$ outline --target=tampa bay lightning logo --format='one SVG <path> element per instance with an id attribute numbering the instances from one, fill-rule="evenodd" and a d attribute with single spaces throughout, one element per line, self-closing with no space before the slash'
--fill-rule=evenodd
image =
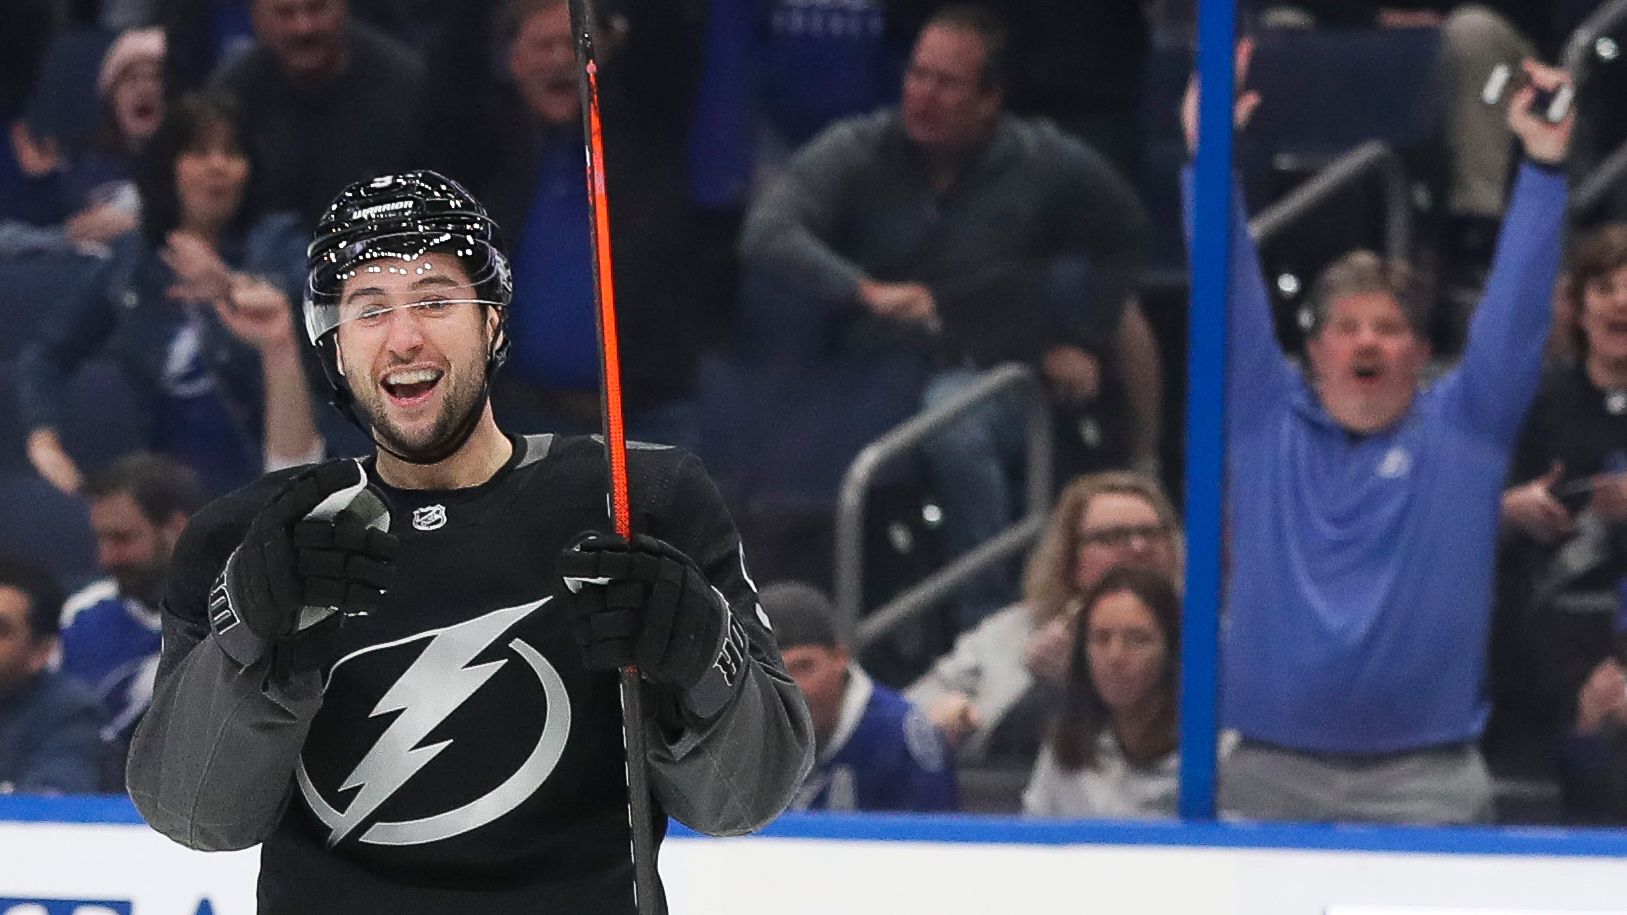
<path id="1" fill-rule="evenodd" d="M 498 610 L 464 622 L 353 652 L 334 666 L 329 683 L 340 677 L 347 664 L 365 663 L 381 653 L 422 648 L 367 715 L 369 719 L 395 715 L 336 789 L 345 800 L 330 802 L 312 778 L 303 755 L 296 769 L 296 779 L 309 808 L 328 829 L 327 846 L 334 847 L 375 815 L 435 758 L 455 743 L 455 738 L 426 743 L 426 738 L 457 712 L 511 661 L 518 660 L 527 680 L 534 679 L 546 702 L 546 717 L 528 753 L 502 781 L 461 804 L 400 819 L 374 821 L 356 837 L 360 843 L 387 846 L 419 845 L 443 840 L 474 830 L 513 810 L 538 790 L 554 770 L 567 744 L 571 726 L 570 702 L 561 676 L 539 651 L 518 636 L 509 640 L 503 657 L 473 664 L 517 624 L 552 598 Z"/>
<path id="2" fill-rule="evenodd" d="M 1377 469 L 1378 476 L 1387 479 L 1398 479 L 1406 476 L 1410 473 L 1413 463 L 1411 454 L 1404 447 L 1397 445 L 1389 450 L 1383 458 Z"/>

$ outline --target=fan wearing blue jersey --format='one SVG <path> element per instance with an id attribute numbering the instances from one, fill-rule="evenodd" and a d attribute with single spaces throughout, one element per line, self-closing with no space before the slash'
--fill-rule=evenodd
<path id="1" fill-rule="evenodd" d="M 771 619 L 788 670 L 806 698 L 814 721 L 816 762 L 791 805 L 792 809 L 840 811 L 952 811 L 957 809 L 957 781 L 948 746 L 940 732 L 902 694 L 874 682 L 852 659 L 848 646 L 837 634 L 830 602 L 820 590 L 800 582 L 780 582 L 762 589 L 760 603 Z"/>
<path id="2" fill-rule="evenodd" d="M 153 454 L 134 454 L 119 460 L 91 478 L 87 486 L 100 566 L 107 576 L 72 595 L 64 605 L 61 639 L 61 669 L 99 697 L 108 719 L 101 736 L 112 747 L 110 758 L 123 762 L 134 727 L 150 703 L 161 644 L 158 606 L 174 548 L 190 517 L 204 502 L 204 489 L 196 473 L 173 460 Z"/>
<path id="3" fill-rule="evenodd" d="M 1506 118 L 1524 151 L 1491 273 L 1460 364 L 1431 386 L 1419 388 L 1429 354 L 1421 309 L 1400 267 L 1366 251 L 1346 255 L 1323 272 L 1312 295 L 1316 317 L 1307 342 L 1308 370 L 1302 375 L 1274 339 L 1271 304 L 1241 205 L 1235 205 L 1227 303 L 1227 473 L 1232 565 L 1221 659 L 1222 718 L 1243 738 L 1221 769 L 1220 800 L 1224 812 L 1247 818 L 1452 823 L 1483 821 L 1491 816 L 1492 786 L 1477 744 L 1489 712 L 1485 684 L 1500 493 L 1520 428 L 1537 386 L 1550 318 L 1550 294 L 1559 271 L 1567 198 L 1564 170 L 1574 119 L 1551 123 L 1532 111 L 1538 90 L 1555 91 L 1570 80 L 1564 72 L 1526 61 L 1524 86 Z M 1190 89 L 1182 112 L 1190 149 L 1196 146 L 1196 92 Z M 1249 91 L 1238 100 L 1236 121 L 1242 125 L 1261 98 Z M 1247 45 L 1239 55 L 1239 74 L 1246 77 Z"/>

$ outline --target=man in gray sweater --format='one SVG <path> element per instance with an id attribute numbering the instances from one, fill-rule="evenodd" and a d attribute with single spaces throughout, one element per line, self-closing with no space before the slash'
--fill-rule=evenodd
<path id="1" fill-rule="evenodd" d="M 214 87 L 236 99 L 242 108 L 253 167 L 254 204 L 264 211 L 292 211 L 313 222 L 340 188 L 352 181 L 408 167 L 419 137 L 417 101 L 423 68 L 415 54 L 383 32 L 350 19 L 347 0 L 251 0 L 249 6 L 257 40 L 254 46 L 214 75 Z"/>
<path id="2" fill-rule="evenodd" d="M 955 5 L 938 12 L 920 32 L 905 76 L 901 106 L 834 124 L 802 149 L 751 206 L 740 243 L 745 269 L 775 290 L 812 300 L 840 353 L 917 354 L 933 370 L 923 395 L 923 408 L 942 402 L 970 385 L 978 371 L 1008 360 L 1028 362 L 1043 372 L 1059 411 L 1094 403 L 1117 384 L 1134 414 L 1129 456 L 1143 465 L 1156 458 L 1159 390 L 1156 346 L 1134 298 L 1148 223 L 1132 190 L 1104 159 L 1049 123 L 1005 114 L 1002 76 L 1007 47 L 1004 25 L 980 7 Z M 990 404 L 928 443 L 924 458 L 947 517 L 946 538 L 952 553 L 964 553 L 996 532 L 1010 519 L 1012 495 L 1002 463 L 1021 448 L 1021 406 L 1013 399 Z M 962 598 L 961 623 L 968 626 L 1010 597 L 1005 583 L 992 576 Z"/>

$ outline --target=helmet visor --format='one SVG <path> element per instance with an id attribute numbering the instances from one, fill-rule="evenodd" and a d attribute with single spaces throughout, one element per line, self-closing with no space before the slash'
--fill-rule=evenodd
<path id="1" fill-rule="evenodd" d="M 405 232 L 366 238 L 326 251 L 312 265 L 305 290 L 304 311 L 307 334 L 313 344 L 345 323 L 357 322 L 364 326 L 382 324 L 395 312 L 410 308 L 423 316 L 448 315 L 463 305 L 506 305 L 491 294 L 506 263 L 489 242 L 464 234 Z"/>

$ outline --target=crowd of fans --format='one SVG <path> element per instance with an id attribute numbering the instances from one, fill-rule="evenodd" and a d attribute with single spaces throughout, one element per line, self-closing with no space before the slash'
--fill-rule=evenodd
<path id="1" fill-rule="evenodd" d="M 716 466 L 753 550 L 764 610 L 814 715 L 819 759 L 795 806 L 835 810 L 1019 809 L 1033 816 L 1169 817 L 1176 811 L 1183 543 L 1163 418 L 1185 366 L 1146 297 L 1149 252 L 1182 225 L 1145 204 L 1178 178 L 1153 168 L 1150 137 L 1179 106 L 1150 92 L 1154 48 L 1189 39 L 1190 12 L 1173 3 L 990 0 L 984 5 L 907 0 L 600 0 L 597 28 L 629 435 L 693 448 Z M 61 560 L 68 541 L 0 532 L 0 793 L 121 791 L 128 734 L 151 698 L 166 563 L 192 511 L 270 469 L 367 451 L 371 445 L 326 404 L 300 314 L 309 226 L 342 184 L 401 168 L 436 167 L 491 204 L 516 272 L 510 368 L 491 393 L 498 417 L 517 430 L 591 434 L 600 427 L 589 224 L 573 31 L 565 0 L 20 0 L 0 51 L 0 371 L 0 469 L 7 514 L 82 518 L 95 540 L 95 569 Z M 1220 813 L 1242 819 L 1627 823 L 1627 227 L 1568 219 L 1566 185 L 1622 132 L 1582 86 L 1580 112 L 1544 120 L 1531 101 L 1570 77 L 1541 65 L 1600 2 L 1298 2 L 1255 3 L 1255 24 L 1290 38 L 1304 29 L 1421 30 L 1439 34 L 1442 234 L 1427 253 L 1445 281 L 1361 250 L 1336 258 L 1309 288 L 1305 353 L 1285 352 L 1273 331 L 1275 298 L 1237 203 L 1228 302 L 1228 563 L 1222 639 Z M 1030 365 L 1047 391 L 1062 485 L 1023 569 L 993 566 L 941 606 L 945 653 L 890 683 L 866 671 L 820 582 L 794 581 L 829 545 L 752 540 L 789 490 L 830 508 L 834 480 L 869 433 L 957 397 L 993 365 Z M 1022 484 L 1023 404 L 1014 395 L 987 401 L 926 440 L 911 470 L 934 506 L 945 560 L 967 554 L 1013 521 Z M 1432 353 L 1433 306 L 1469 289 L 1473 302 L 1462 352 Z M 1241 44 L 1238 128 L 1273 101 L 1247 82 L 1252 43 Z M 1499 809 L 1498 780 L 1551 799 L 1532 814 Z M 1482 89 L 1499 64 L 1519 87 L 1491 105 Z M 989 772 L 1009 775 L 997 798 L 970 798 Z M 1191 91 L 1181 121 L 1188 153 L 1197 143 Z"/>

